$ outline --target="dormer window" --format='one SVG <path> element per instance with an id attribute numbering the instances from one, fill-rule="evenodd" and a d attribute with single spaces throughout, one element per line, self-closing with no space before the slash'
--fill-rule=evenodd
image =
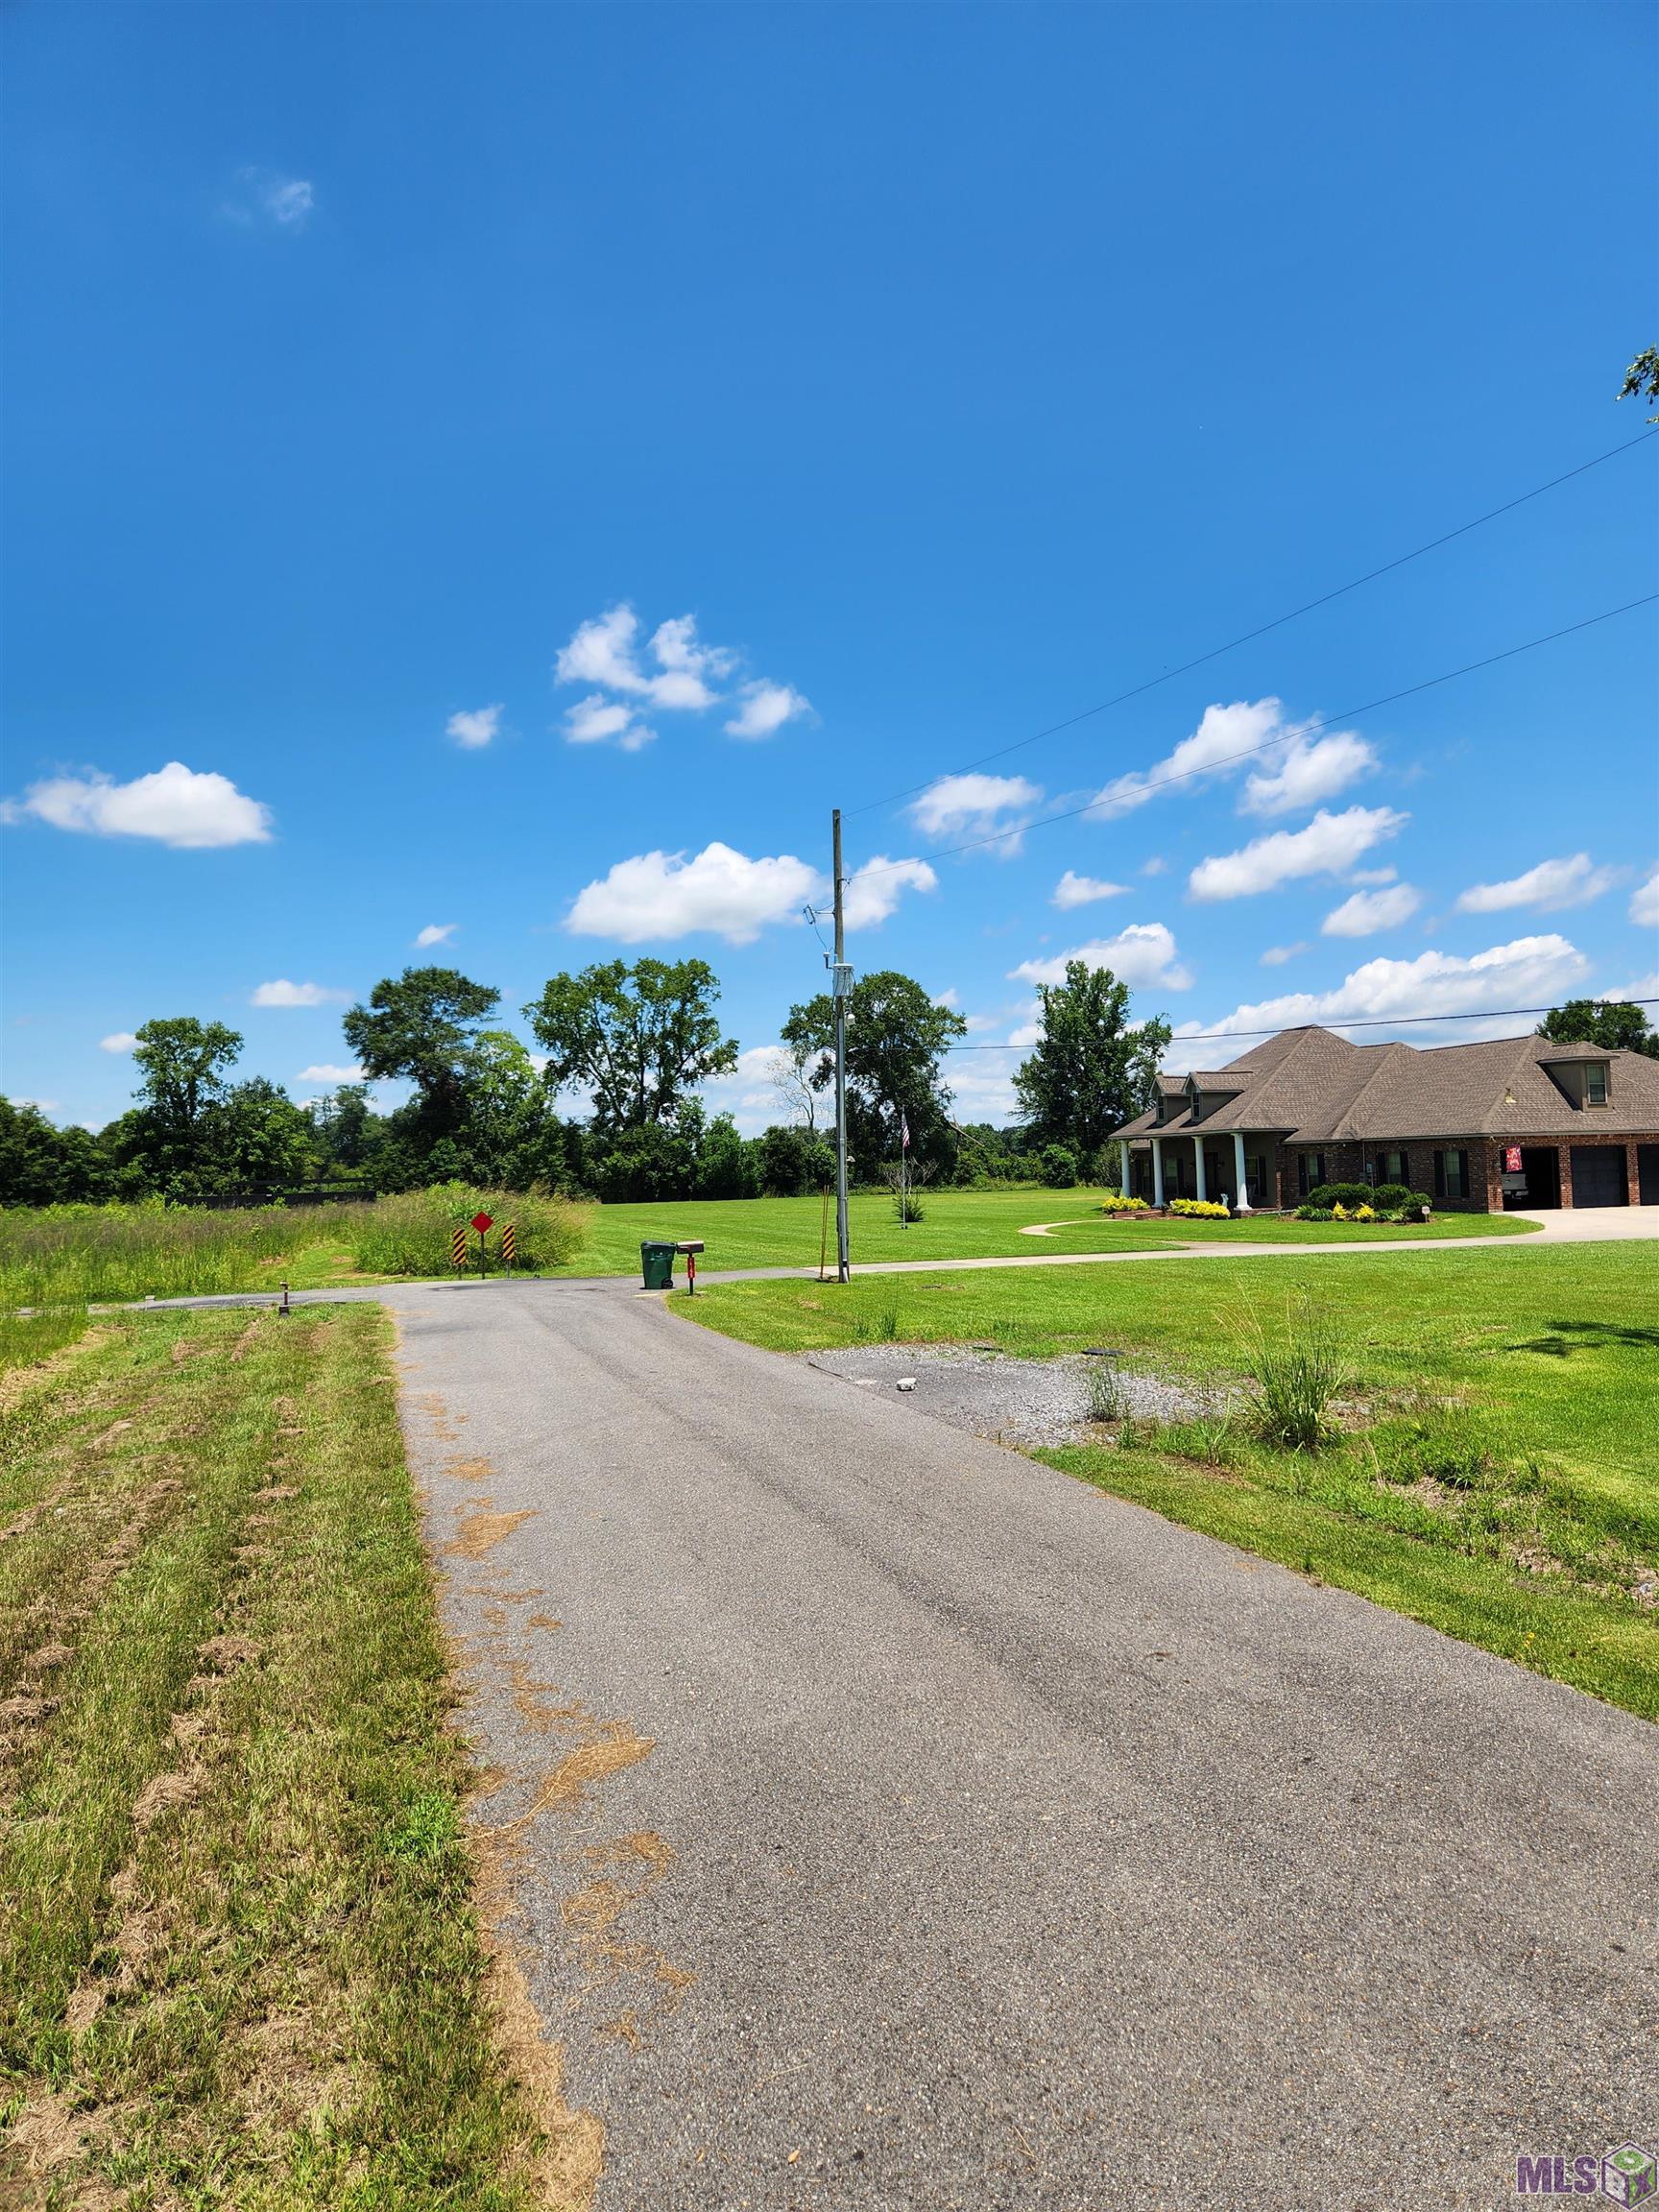
<path id="1" fill-rule="evenodd" d="M 1608 1102 L 1608 1089 L 1609 1068 L 1607 1062 L 1588 1062 L 1585 1070 L 1585 1102 L 1588 1107 L 1605 1107 Z"/>

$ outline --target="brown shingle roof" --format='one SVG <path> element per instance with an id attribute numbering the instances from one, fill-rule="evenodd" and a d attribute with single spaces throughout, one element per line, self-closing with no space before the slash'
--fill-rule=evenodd
<path id="1" fill-rule="evenodd" d="M 1377 1142 L 1437 1137 L 1659 1134 L 1659 1062 L 1630 1051 L 1581 1052 L 1531 1036 L 1428 1048 L 1394 1043 L 1358 1046 L 1321 1027 L 1304 1027 L 1280 1033 L 1226 1069 L 1193 1076 L 1200 1088 L 1223 1093 L 1196 1121 L 1187 1107 L 1161 1122 L 1148 1111 L 1113 1134 L 1119 1137 L 1240 1130 L 1278 1134 L 1292 1142 L 1348 1139 Z M 1575 1105 L 1547 1071 L 1550 1064 L 1590 1056 L 1610 1062 L 1609 1103 L 1597 1109 Z M 1161 1077 L 1165 1096 L 1185 1086 Z"/>

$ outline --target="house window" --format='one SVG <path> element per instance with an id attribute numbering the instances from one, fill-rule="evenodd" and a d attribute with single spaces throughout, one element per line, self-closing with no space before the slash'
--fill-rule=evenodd
<path id="1" fill-rule="evenodd" d="M 1382 1150 L 1376 1156 L 1374 1179 L 1375 1184 L 1405 1184 L 1408 1181 L 1407 1156 L 1403 1149 Z"/>
<path id="2" fill-rule="evenodd" d="M 1268 1202 L 1264 1196 L 1268 1187 L 1266 1160 L 1264 1155 L 1247 1155 L 1245 1165 L 1247 1185 L 1251 1203 L 1257 1207 Z"/>
<path id="3" fill-rule="evenodd" d="M 1468 1155 L 1465 1149 L 1435 1150 L 1433 1154 L 1434 1195 L 1441 1198 L 1461 1199 L 1468 1196 Z"/>
<path id="4" fill-rule="evenodd" d="M 1318 1152 L 1303 1152 L 1298 1154 L 1298 1195 L 1305 1200 L 1312 1190 L 1322 1187 L 1326 1181 L 1324 1154 Z"/>
<path id="5" fill-rule="evenodd" d="M 1604 1063 L 1589 1063 L 1586 1068 L 1586 1105 L 1593 1107 L 1606 1106 L 1608 1100 L 1608 1066 Z"/>

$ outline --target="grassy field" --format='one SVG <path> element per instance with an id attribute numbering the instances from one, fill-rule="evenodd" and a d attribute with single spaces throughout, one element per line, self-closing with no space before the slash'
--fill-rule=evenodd
<path id="1" fill-rule="evenodd" d="M 886 1193 L 854 1194 L 850 1203 L 850 1231 L 855 1262 L 1033 1255 L 1044 1252 L 1173 1249 L 1185 1244 L 1237 1241 L 1423 1241 L 1450 1236 L 1523 1234 L 1536 1226 L 1508 1216 L 1443 1215 L 1423 1227 L 1302 1222 L 1294 1220 L 1110 1219 L 1096 1212 L 1099 1191 L 1022 1189 L 926 1192 L 924 1220 L 902 1228 Z M 632 1273 L 638 1268 L 640 1240 L 703 1238 L 708 1248 L 698 1262 L 703 1271 L 767 1266 L 816 1266 L 825 1236 L 825 1211 L 820 1197 L 608 1205 L 588 1210 L 582 1244 L 567 1265 L 549 1272 L 578 1274 Z M 1065 1224 L 1048 1238 L 1022 1234 L 1032 1224 Z M 828 1222 L 829 1265 L 834 1266 L 833 1209 Z"/>
<path id="2" fill-rule="evenodd" d="M 521 1269 L 553 1268 L 572 1256 L 582 1235 L 586 1210 L 561 1198 L 513 1194 L 449 1185 L 365 1203 L 324 1208 L 213 1210 L 145 1205 L 0 1210 L 0 1307 L 12 1310 L 275 1289 L 286 1279 L 295 1289 L 442 1274 L 449 1271 L 451 1232 L 482 1211 L 516 1226 Z M 499 1267 L 499 1226 L 490 1238 L 490 1264 Z M 477 1238 L 468 1231 L 469 1263 L 476 1264 Z"/>
<path id="3" fill-rule="evenodd" d="M 390 1323 L 376 1308 L 99 1319 L 83 1341 L 0 1382 L 7 1418 L 0 1474 L 0 2200 L 50 2208 L 224 2206 L 238 2212 L 421 2212 L 439 2207 L 512 2212 L 569 2201 L 539 2179 L 544 2137 L 491 2040 L 493 1969 L 474 1914 L 457 1808 L 469 1776 L 448 1715 L 445 1671 L 396 1418 Z"/>
<path id="4" fill-rule="evenodd" d="M 1106 1344 L 1122 1350 L 1124 1366 L 1232 1391 L 1231 1410 L 1181 1424 L 1103 1426 L 1097 1442 L 1041 1455 L 1070 1473 L 1181 1522 L 1367 1597 L 1655 1719 L 1659 1707 L 1659 1245 L 1629 1244 L 1413 1255 L 1299 1267 L 1292 1258 L 1124 1269 L 1012 1271 L 855 1280 L 850 1287 L 774 1282 L 713 1286 L 676 1310 L 745 1340 L 788 1352 L 886 1336 L 904 1342 L 982 1341 L 1031 1357 Z M 1252 1323 L 1281 1345 L 1306 1334 L 1312 1314 L 1334 1320 L 1352 1375 L 1339 1397 L 1339 1431 L 1325 1450 L 1294 1453 L 1265 1444 L 1251 1430 L 1246 1375 Z"/>

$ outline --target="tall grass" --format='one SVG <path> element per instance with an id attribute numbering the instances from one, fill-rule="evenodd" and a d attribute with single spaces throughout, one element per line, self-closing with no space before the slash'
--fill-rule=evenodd
<path id="1" fill-rule="evenodd" d="M 450 1234 L 481 1210 L 516 1227 L 518 1269 L 532 1272 L 570 1261 L 583 1241 L 583 1212 L 565 1199 L 486 1190 L 455 1183 L 372 1202 L 313 1209 L 203 1210 L 160 1205 L 75 1206 L 0 1211 L 0 1306 L 41 1309 L 271 1288 L 284 1262 L 308 1246 L 322 1244 L 351 1259 L 360 1272 L 375 1276 L 442 1275 L 450 1269 Z M 495 1260 L 498 1227 L 490 1239 L 492 1264 Z M 476 1255 L 476 1238 L 469 1232 L 469 1259 Z"/>
<path id="2" fill-rule="evenodd" d="M 1354 1378 L 1353 1353 L 1348 1334 L 1330 1310 L 1306 1297 L 1286 1307 L 1284 1333 L 1270 1334 L 1253 1314 L 1239 1333 L 1244 1367 L 1254 1386 L 1249 1411 L 1250 1424 L 1264 1441 L 1296 1453 L 1313 1453 L 1335 1438 L 1337 1431 L 1331 1414 L 1334 1402 Z"/>

